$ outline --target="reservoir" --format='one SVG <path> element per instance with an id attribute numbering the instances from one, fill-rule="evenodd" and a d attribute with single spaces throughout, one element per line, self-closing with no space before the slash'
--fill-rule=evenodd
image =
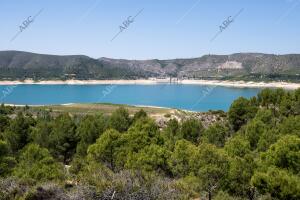
<path id="1" fill-rule="evenodd" d="M 0 102 L 2 103 L 24 105 L 52 105 L 72 103 L 104 103 L 121 104 L 145 106 L 150 106 L 174 108 L 195 111 L 222 110 L 227 111 L 234 100 L 241 96 L 248 98 L 256 95 L 262 89 L 258 88 L 243 88 L 214 86 L 196 85 L 174 84 L 134 85 L 136 84 L 120 85 L 70 85 L 66 84 L 62 85 L 41 85 L 35 84 L 29 85 L 24 85 L 11 86 L 0 85 Z"/>

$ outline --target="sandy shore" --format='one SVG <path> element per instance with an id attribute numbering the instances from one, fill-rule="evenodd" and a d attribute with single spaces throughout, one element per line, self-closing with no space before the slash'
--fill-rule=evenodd
<path id="1" fill-rule="evenodd" d="M 251 88 L 276 88 L 295 89 L 300 88 L 300 83 L 275 82 L 267 82 L 269 83 L 261 82 L 255 82 L 233 81 L 227 81 L 207 80 L 182 80 L 172 84 L 187 84 L 202 85 L 221 86 L 228 87 Z M 168 81 L 159 81 L 147 79 L 139 80 L 83 80 L 85 81 L 79 80 L 56 81 L 43 81 L 35 82 L 31 80 L 19 81 L 0 81 L 0 85 L 14 85 L 29 84 L 52 85 L 64 84 L 75 85 L 86 85 L 109 84 L 133 84 L 148 85 L 157 84 L 168 83 Z"/>
<path id="2" fill-rule="evenodd" d="M 291 89 L 295 89 L 300 88 L 300 83 L 296 83 L 280 82 L 267 82 L 269 83 L 263 82 L 254 82 L 234 81 L 227 81 L 199 80 L 183 80 L 182 83 L 185 84 L 193 84 L 208 85 L 219 86 L 230 87 L 249 88 L 278 88 Z"/>

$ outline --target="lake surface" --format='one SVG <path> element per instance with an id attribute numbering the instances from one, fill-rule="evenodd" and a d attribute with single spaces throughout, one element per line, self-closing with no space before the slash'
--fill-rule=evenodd
<path id="1" fill-rule="evenodd" d="M 171 84 L 159 84 L 157 85 L 26 85 L 10 86 L 0 85 L 0 102 L 11 104 L 44 105 L 74 103 L 112 103 L 117 104 L 140 105 L 164 107 L 183 109 L 197 111 L 220 110 L 227 111 L 234 100 L 241 96 L 249 98 L 256 95 L 261 89 L 255 88 L 235 88 L 215 86 Z"/>

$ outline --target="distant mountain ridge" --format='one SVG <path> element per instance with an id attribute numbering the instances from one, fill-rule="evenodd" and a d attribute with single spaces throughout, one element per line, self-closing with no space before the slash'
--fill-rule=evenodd
<path id="1" fill-rule="evenodd" d="M 132 60 L 103 58 L 95 59 L 82 55 L 61 56 L 51 55 L 47 55 L 17 51 L 0 51 L 0 80 L 6 79 L 13 80 L 22 79 L 49 80 L 58 79 L 62 80 L 67 79 L 77 79 L 81 80 L 92 79 L 133 79 L 155 77 L 171 77 L 186 78 L 205 79 L 236 80 L 246 80 L 250 81 L 271 80 L 300 81 L 300 54 L 277 55 L 257 53 L 239 53 L 228 55 L 206 55 L 198 58 L 184 59 L 159 60 L 155 59 L 151 60 Z"/>

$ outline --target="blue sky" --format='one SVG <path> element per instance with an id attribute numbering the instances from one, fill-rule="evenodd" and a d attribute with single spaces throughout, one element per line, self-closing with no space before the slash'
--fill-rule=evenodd
<path id="1" fill-rule="evenodd" d="M 96 58 L 103 57 L 133 59 L 165 59 L 199 57 L 206 54 L 228 54 L 242 52 L 255 52 L 281 54 L 300 53 L 300 0 L 42 0 L 0 0 L 0 21 L 1 27 L 0 36 L 0 50 L 14 50 L 27 51 L 45 54 L 66 55 L 81 54 Z M 219 26 L 230 16 L 237 14 L 242 8 L 243 10 L 239 16 L 211 43 L 213 36 L 220 30 Z M 19 27 L 29 16 L 33 16 L 42 9 L 42 13 L 23 31 L 10 43 L 11 38 L 20 30 Z M 130 16 L 137 14 L 142 8 L 143 10 L 129 26 L 116 39 L 110 41 L 120 30 L 119 26 Z"/>

